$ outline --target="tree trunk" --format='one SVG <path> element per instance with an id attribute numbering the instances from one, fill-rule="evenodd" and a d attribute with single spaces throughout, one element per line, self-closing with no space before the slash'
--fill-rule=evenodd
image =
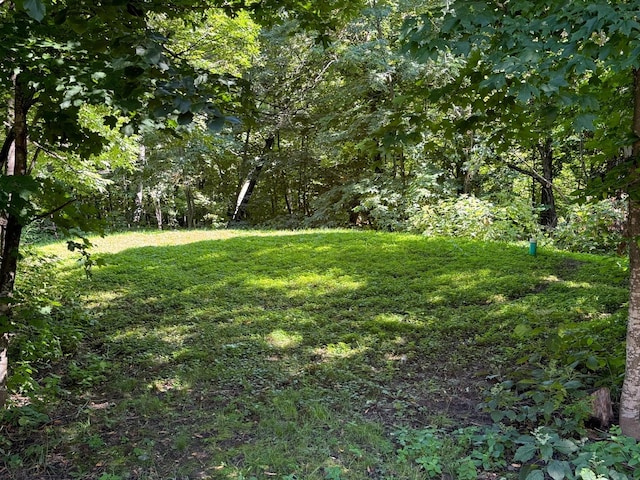
<path id="1" fill-rule="evenodd" d="M 540 216 L 539 223 L 548 227 L 553 228 L 557 225 L 557 213 L 555 205 L 555 198 L 553 182 L 553 154 L 552 150 L 551 139 L 547 139 L 546 143 L 538 146 L 543 166 L 543 174 L 541 175 L 535 171 L 526 169 L 512 163 L 507 162 L 506 166 L 513 170 L 528 176 L 532 177 L 532 186 L 531 191 L 532 203 L 534 207 L 538 204 L 536 197 L 536 183 L 540 185 L 542 190 L 541 199 L 541 203 L 546 207 Z"/>
<path id="2" fill-rule="evenodd" d="M 620 411 L 620 425 L 624 434 L 640 440 L 640 247 L 638 243 L 640 236 L 640 202 L 630 199 L 629 204 L 628 232 L 630 237 L 629 247 L 630 273 L 630 290 L 626 348 L 626 366 L 625 377 L 622 391 Z"/>
<path id="3" fill-rule="evenodd" d="M 135 206 L 133 218 L 133 223 L 138 226 L 140 223 L 144 214 L 144 184 L 142 180 L 140 180 L 136 193 L 135 198 Z M 139 156 L 140 164 L 143 165 L 146 163 L 146 150 L 145 146 L 141 143 L 139 150 Z"/>
<path id="4" fill-rule="evenodd" d="M 293 212 L 290 199 L 289 198 L 289 188 L 287 180 L 285 175 L 283 171 L 281 175 L 283 186 L 283 193 L 284 199 L 288 214 L 292 216 Z"/>
<path id="5" fill-rule="evenodd" d="M 184 187 L 187 212 L 186 224 L 187 228 L 195 228 L 195 209 L 193 193 L 191 185 L 185 183 Z"/>
<path id="6" fill-rule="evenodd" d="M 141 222 L 144 211 L 144 205 L 143 201 L 144 197 L 144 185 L 141 180 L 136 191 L 135 200 L 135 208 L 133 218 L 133 223 L 138 226 Z"/>
<path id="7" fill-rule="evenodd" d="M 548 137 L 543 144 L 538 145 L 542 166 L 541 196 L 541 204 L 545 207 L 541 213 L 540 218 L 540 224 L 551 229 L 557 227 L 557 217 L 553 187 L 553 156 L 552 139 Z"/>
<path id="8" fill-rule="evenodd" d="M 253 191 L 257 183 L 258 177 L 266 161 L 268 153 L 272 149 L 275 139 L 272 135 L 266 139 L 263 153 L 250 173 L 243 185 L 237 198 L 236 205 L 232 218 L 232 221 L 239 221 L 246 218 L 246 210 Z"/>
<path id="9" fill-rule="evenodd" d="M 162 231 L 163 225 L 163 220 L 162 207 L 161 202 L 159 194 L 158 196 L 154 197 L 155 215 L 158 229 Z"/>
<path id="10" fill-rule="evenodd" d="M 0 324 L 5 323 L 0 330 L 0 407 L 4 406 L 8 395 L 6 387 L 9 366 L 8 351 L 9 341 L 8 318 L 11 313 L 10 299 L 13 293 L 18 261 L 18 256 L 24 219 L 20 218 L 8 210 L 3 212 L 0 224 L 2 244 L 0 248 L 1 259 L 0 264 Z M 27 88 L 22 82 L 20 76 L 16 75 L 14 79 L 13 129 L 13 146 L 7 159 L 6 175 L 25 176 L 27 172 L 27 140 L 28 136 L 27 123 L 27 115 L 31 102 L 31 96 Z M 10 198 L 9 203 L 16 199 Z"/>
<path id="11" fill-rule="evenodd" d="M 626 343 L 626 362 L 625 377 L 621 396 L 620 415 L 619 423 L 623 433 L 640 441 L 640 245 L 640 201 L 638 197 L 638 185 L 631 185 L 629 193 L 628 231 L 629 240 L 630 282 L 629 308 Z M 634 99 L 633 132 L 636 138 L 633 146 L 632 153 L 637 169 L 637 163 L 640 157 L 640 70 L 634 70 Z"/>

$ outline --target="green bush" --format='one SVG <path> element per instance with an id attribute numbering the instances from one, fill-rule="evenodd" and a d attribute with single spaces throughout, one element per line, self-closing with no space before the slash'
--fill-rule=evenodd
<path id="1" fill-rule="evenodd" d="M 623 242 L 623 233 L 627 210 L 626 201 L 622 199 L 609 198 L 595 203 L 575 204 L 569 206 L 565 214 L 560 217 L 552 238 L 555 245 L 559 248 L 574 251 L 592 253 L 613 253 L 617 251 Z"/>
<path id="2" fill-rule="evenodd" d="M 313 205 L 314 213 L 305 222 L 307 227 L 343 227 L 355 225 L 379 230 L 394 231 L 406 230 L 405 208 L 401 182 L 392 178 L 374 180 L 365 178 L 359 181 L 331 189 L 316 199 Z"/>
<path id="3" fill-rule="evenodd" d="M 11 361 L 8 388 L 12 391 L 39 398 L 57 392 L 58 379 L 52 374 L 37 383 L 38 372 L 50 368 L 52 364 L 75 352 L 82 338 L 86 316 L 82 308 L 69 299 L 62 299 L 55 276 L 55 258 L 38 255 L 27 251 L 20 265 L 21 271 L 29 271 L 28 275 L 21 274 L 14 293 L 15 302 L 11 316 L 3 318 L 2 328 L 12 334 L 9 354 Z"/>
<path id="4" fill-rule="evenodd" d="M 444 199 L 432 204 L 427 204 L 416 214 L 411 219 L 411 230 L 421 232 L 429 236 L 442 236 L 465 237 L 482 240 L 509 241 L 525 240 L 532 236 L 537 236 L 540 230 L 536 222 L 536 212 L 525 199 L 520 198 L 500 199 L 505 201 L 498 203 L 468 195 L 463 195 L 458 197 Z"/>
<path id="5" fill-rule="evenodd" d="M 421 430 L 403 429 L 395 433 L 396 441 L 399 446 L 396 460 L 401 464 L 414 464 L 420 466 L 424 473 L 424 478 L 449 478 L 457 480 L 496 477 L 507 469 L 518 470 L 518 478 L 525 480 L 542 480 L 550 478 L 554 480 L 623 480 L 640 479 L 640 446 L 634 439 L 620 435 L 620 427 L 613 427 L 609 433 L 599 440 L 589 440 L 585 437 L 577 439 L 564 437 L 556 429 L 548 427 L 535 427 L 524 433 L 498 422 L 492 426 L 470 427 L 448 432 L 430 427 Z"/>

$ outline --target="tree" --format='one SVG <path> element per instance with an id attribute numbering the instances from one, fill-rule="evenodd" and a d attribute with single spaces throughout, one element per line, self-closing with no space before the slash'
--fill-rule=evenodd
<path id="1" fill-rule="evenodd" d="M 585 1 L 552 1 L 538 2 L 516 0 L 504 2 L 447 2 L 427 14 L 409 19 L 405 25 L 406 47 L 423 61 L 443 55 L 465 60 L 456 75 L 471 86 L 479 100 L 469 117 L 480 124 L 510 106 L 526 106 L 541 100 L 561 106 L 570 113 L 576 131 L 593 131 L 601 154 L 595 161 L 603 162 L 614 157 L 624 159 L 603 177 L 592 182 L 583 193 L 589 194 L 624 191 L 629 199 L 628 232 L 630 239 L 630 289 L 626 368 L 620 408 L 620 424 L 625 434 L 640 440 L 640 190 L 638 165 L 640 150 L 640 27 L 637 2 Z"/>

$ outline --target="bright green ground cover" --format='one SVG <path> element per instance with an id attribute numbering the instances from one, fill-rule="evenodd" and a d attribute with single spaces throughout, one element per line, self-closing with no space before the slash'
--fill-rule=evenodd
<path id="1" fill-rule="evenodd" d="M 53 365 L 51 371 L 60 378 L 57 402 L 47 418 L 5 430 L 3 474 L 8 478 L 189 479 L 265 478 L 296 479 L 438 478 L 447 472 L 446 457 L 465 454 L 458 446 L 438 444 L 441 469 L 412 457 L 407 447 L 398 454 L 409 433 L 430 426 L 445 432 L 463 427 L 490 423 L 490 417 L 476 408 L 487 388 L 514 368 L 518 360 L 536 351 L 561 365 L 575 358 L 590 362 L 596 379 L 615 387 L 618 371 L 609 355 L 624 341 L 626 274 L 621 259 L 564 253 L 541 248 L 537 257 L 528 256 L 527 245 L 485 243 L 456 239 L 433 239 L 404 234 L 342 231 L 283 232 L 275 233 L 214 231 L 119 234 L 96 240 L 96 253 L 107 262 L 87 282 L 72 260 L 60 261 L 55 278 L 63 285 L 63 298 L 87 308 L 88 317 L 81 320 L 85 336 L 76 354 Z M 582 332 L 549 346 L 563 324 L 566 332 Z M 59 244 L 43 249 L 67 257 Z"/>

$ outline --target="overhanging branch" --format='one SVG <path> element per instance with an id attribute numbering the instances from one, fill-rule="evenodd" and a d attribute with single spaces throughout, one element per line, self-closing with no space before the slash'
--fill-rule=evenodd
<path id="1" fill-rule="evenodd" d="M 37 220 L 45 218 L 50 216 L 60 211 L 76 201 L 78 199 L 74 198 L 69 200 L 63 204 L 51 210 L 44 213 L 42 213 L 34 217 L 34 220 Z"/>
<path id="2" fill-rule="evenodd" d="M 509 168 L 513 170 L 528 176 L 532 178 L 543 186 L 547 188 L 551 188 L 555 192 L 564 200 L 568 200 L 567 196 L 556 187 L 553 183 L 538 173 L 532 170 L 528 170 L 517 165 L 509 162 L 505 164 Z"/>

